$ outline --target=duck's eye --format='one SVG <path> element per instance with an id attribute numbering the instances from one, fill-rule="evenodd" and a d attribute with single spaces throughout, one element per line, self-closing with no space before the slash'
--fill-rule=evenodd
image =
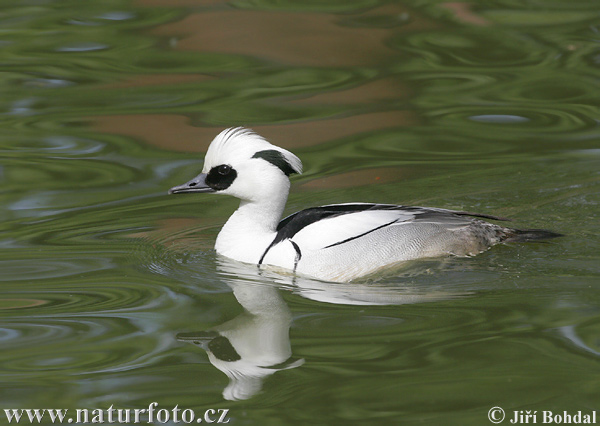
<path id="1" fill-rule="evenodd" d="M 233 182 L 237 176 L 236 170 L 231 167 L 232 166 L 226 164 L 222 164 L 214 167 L 210 170 L 206 177 L 205 181 L 208 186 L 218 191 L 227 189 Z"/>
<path id="2" fill-rule="evenodd" d="M 230 173 L 232 169 L 231 166 L 227 165 L 220 165 L 219 167 L 218 165 L 217 171 L 219 174 L 224 176 Z"/>

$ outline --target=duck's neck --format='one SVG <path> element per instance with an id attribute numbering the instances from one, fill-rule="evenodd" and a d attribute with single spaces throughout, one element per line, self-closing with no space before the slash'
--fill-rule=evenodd
<path id="1" fill-rule="evenodd" d="M 282 215 L 285 206 L 286 198 L 277 202 L 271 201 L 267 203 L 254 202 L 242 200 L 238 208 L 228 220 L 222 230 L 231 227 L 235 227 L 241 233 L 250 233 L 254 232 L 261 233 L 271 233 L 275 232 Z"/>
<path id="2" fill-rule="evenodd" d="M 266 248 L 273 240 L 287 200 L 287 195 L 278 199 L 263 202 L 242 200 L 238 208 L 227 221 L 218 235 L 215 246 L 217 252 L 231 258 L 245 262 L 256 263 Z"/>

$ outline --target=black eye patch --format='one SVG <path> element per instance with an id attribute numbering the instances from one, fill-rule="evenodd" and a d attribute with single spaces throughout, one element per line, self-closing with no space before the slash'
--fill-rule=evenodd
<path id="1" fill-rule="evenodd" d="M 236 351 L 229 340 L 223 336 L 219 336 L 211 340 L 207 347 L 213 354 L 217 359 L 228 362 L 233 362 L 241 359 L 240 355 Z"/>
<path id="2" fill-rule="evenodd" d="M 228 188 L 233 182 L 237 176 L 237 172 L 230 165 L 223 164 L 212 168 L 207 175 L 205 181 L 207 185 L 215 190 L 223 190 Z"/>

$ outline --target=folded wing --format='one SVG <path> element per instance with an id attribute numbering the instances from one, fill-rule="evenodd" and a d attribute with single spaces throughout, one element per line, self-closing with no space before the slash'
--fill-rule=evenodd
<path id="1" fill-rule="evenodd" d="M 430 222 L 450 228 L 455 228 L 469 225 L 473 220 L 467 216 L 475 216 L 501 220 L 502 218 L 451 210 L 381 204 L 354 203 L 329 205 L 303 210 L 282 220 L 278 228 L 278 233 L 273 245 L 290 238 L 302 249 L 316 250 L 344 244 L 361 238 L 382 228 L 417 222 L 424 223 Z"/>

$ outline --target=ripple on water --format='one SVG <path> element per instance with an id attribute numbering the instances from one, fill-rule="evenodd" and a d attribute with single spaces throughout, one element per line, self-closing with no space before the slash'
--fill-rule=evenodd
<path id="1" fill-rule="evenodd" d="M 90 312 L 95 314 L 125 311 L 129 312 L 142 311 L 156 307 L 167 308 L 177 302 L 167 290 L 160 287 L 137 285 L 122 283 L 107 284 L 102 282 L 97 286 L 92 283 L 85 285 L 81 280 L 79 284 L 69 285 L 70 284 L 55 285 L 53 290 L 33 289 L 27 293 L 30 304 L 19 303 L 17 297 L 12 305 L 10 296 L 3 297 L 4 303 L 3 311 L 13 310 L 15 315 L 19 313 L 24 316 L 37 313 L 52 314 L 76 314 Z M 82 287 L 89 287 L 82 291 Z"/>
<path id="2" fill-rule="evenodd" d="M 600 316 L 596 316 L 582 322 L 577 325 L 569 325 L 557 327 L 558 333 L 572 343 L 575 347 L 588 353 L 596 357 L 600 357 Z"/>
<path id="3" fill-rule="evenodd" d="M 27 87 L 38 88 L 62 88 L 72 86 L 76 83 L 65 79 L 51 78 L 29 78 L 22 81 L 22 84 Z"/>
<path id="4" fill-rule="evenodd" d="M 56 52 L 86 52 L 104 50 L 109 48 L 108 44 L 89 42 L 83 42 L 79 43 L 70 44 L 55 48 Z"/>
<path id="5" fill-rule="evenodd" d="M 526 122 L 531 120 L 529 118 L 520 116 L 512 115 L 506 115 L 497 114 L 493 115 L 476 115 L 469 117 L 470 120 L 478 122 L 504 124 L 521 123 Z"/>
<path id="6" fill-rule="evenodd" d="M 184 241 L 176 242 L 179 236 L 176 232 L 168 234 L 156 235 L 140 240 L 135 246 L 131 256 L 140 267 L 153 273 L 184 283 L 197 291 L 209 293 L 229 292 L 230 288 L 216 276 L 215 251 L 205 246 L 199 247 L 191 238 L 187 229 L 181 237 L 185 237 Z M 201 288 L 197 283 L 202 283 Z"/>
<path id="7" fill-rule="evenodd" d="M 129 11 L 110 11 L 97 15 L 96 18 L 99 19 L 113 21 L 122 21 L 134 19 L 137 15 L 133 12 Z"/>
<path id="8" fill-rule="evenodd" d="M 0 357 L 5 375 L 28 373 L 39 375 L 42 367 L 45 375 L 58 370 L 67 374 L 70 370 L 79 373 L 100 369 L 119 369 L 131 364 L 143 364 L 147 356 L 163 348 L 158 334 L 141 335 L 139 330 L 126 318 L 106 318 L 88 319 L 84 318 L 68 319 L 51 319 L 47 318 L 42 321 L 38 320 L 29 320 L 25 322 L 9 321 L 0 330 L 0 339 L 5 349 Z M 117 351 L 112 349 L 117 341 L 119 342 Z M 43 351 L 35 350 L 43 346 Z M 85 344 L 79 343 L 85 340 Z"/>
<path id="9" fill-rule="evenodd" d="M 49 136 L 39 140 L 47 146 L 37 146 L 33 148 L 37 151 L 51 151 L 54 153 L 59 150 L 61 154 L 76 155 L 86 155 L 99 152 L 106 147 L 106 143 L 102 141 L 64 135 L 58 135 L 54 136 Z"/>
<path id="10" fill-rule="evenodd" d="M 109 184 L 132 182 L 136 181 L 140 170 L 112 161 L 96 161 L 91 159 L 72 161 L 61 161 L 52 157 L 52 153 L 48 152 L 47 157 L 23 158 L 22 152 L 14 157 L 7 169 L 19 169 L 21 179 L 17 180 L 13 178 L 10 183 L 13 189 L 22 191 L 35 189 L 38 182 L 47 182 L 42 193 L 61 188 L 74 190 L 82 188 L 103 187 Z"/>
<path id="11" fill-rule="evenodd" d="M 98 14 L 94 16 L 90 19 L 69 19 L 67 22 L 72 25 L 85 26 L 98 26 L 103 24 L 102 21 L 116 22 L 117 21 L 127 21 L 136 18 L 137 15 L 133 12 L 127 11 L 109 11 L 104 13 Z"/>
<path id="12" fill-rule="evenodd" d="M 107 328 L 93 324 L 91 328 L 89 322 L 84 321 L 80 322 L 60 320 L 49 320 L 42 323 L 36 323 L 35 321 L 21 322 L 13 321 L 6 323 L 4 327 L 0 328 L 0 341 L 4 344 L 9 345 L 13 348 L 30 346 L 34 346 L 44 342 L 50 342 L 68 338 L 79 333 L 92 337 L 103 335 Z"/>
<path id="13" fill-rule="evenodd" d="M 455 127 L 462 126 L 462 132 L 477 134 L 481 139 L 481 133 L 485 134 L 484 129 L 498 126 L 499 133 L 494 135 L 495 139 L 508 140 L 515 140 L 516 135 L 522 136 L 537 136 L 541 134 L 550 135 L 559 133 L 588 131 L 597 128 L 597 122 L 589 114 L 589 109 L 585 106 L 563 106 L 555 108 L 547 106 L 531 105 L 512 105 L 510 110 L 494 106 L 456 106 L 440 109 L 429 114 L 440 124 Z M 472 124 L 464 127 L 465 121 Z"/>
<path id="14" fill-rule="evenodd" d="M 0 281 L 16 281 L 57 278 L 93 271 L 97 271 L 109 269 L 113 267 L 112 262 L 108 259 L 83 259 L 79 258 L 67 259 L 64 258 L 59 260 L 55 259 L 20 259 L 0 261 L 0 267 L 3 273 L 0 277 Z"/>
<path id="15" fill-rule="evenodd" d="M 539 49 L 533 41 L 521 38 L 516 34 L 507 33 L 483 32 L 476 28 L 461 28 L 452 33 L 432 31 L 409 35 L 403 34 L 395 38 L 390 44 L 402 51 L 408 51 L 428 63 L 453 71 L 468 66 L 471 73 L 475 72 L 478 67 L 492 68 L 496 69 L 501 68 L 507 69 L 518 66 L 532 66 L 551 63 L 556 52 Z"/>
<path id="16" fill-rule="evenodd" d="M 372 333 L 373 329 L 377 329 L 378 334 L 381 335 L 389 333 L 393 335 L 397 332 L 397 328 L 404 322 L 403 318 L 389 316 L 361 315 L 357 316 L 353 311 L 347 314 L 338 314 L 332 313 L 326 314 L 322 313 L 306 314 L 294 319 L 295 323 L 300 326 L 321 331 L 328 328 L 335 329 L 340 336 L 344 334 L 343 330 L 346 329 L 349 336 L 357 336 L 357 333 L 362 335 L 361 330 L 368 334 Z"/>

